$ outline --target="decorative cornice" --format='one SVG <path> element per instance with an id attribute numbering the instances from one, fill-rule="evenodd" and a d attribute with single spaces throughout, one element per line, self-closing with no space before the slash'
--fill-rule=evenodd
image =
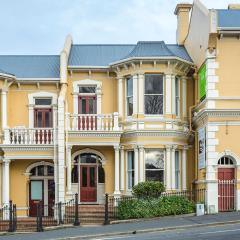
<path id="1" fill-rule="evenodd" d="M 0 144 L 0 148 L 4 151 L 45 151 L 52 150 L 54 147 L 55 146 L 51 144 L 51 145 L 38 146 L 34 145 L 30 146 L 32 145 L 21 145 L 23 146 L 15 145 L 10 145 Z"/>
<path id="2" fill-rule="evenodd" d="M 70 131 L 72 130 L 68 131 L 69 138 L 70 137 L 120 137 L 122 133 L 122 131 L 93 131 L 95 132 L 87 131 Z"/>

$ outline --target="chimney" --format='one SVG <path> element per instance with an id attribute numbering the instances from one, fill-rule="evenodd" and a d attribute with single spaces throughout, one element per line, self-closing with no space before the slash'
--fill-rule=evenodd
<path id="1" fill-rule="evenodd" d="M 240 4 L 229 4 L 228 6 L 228 10 L 240 10 Z"/>
<path id="2" fill-rule="evenodd" d="M 189 24 L 189 20 L 190 16 L 189 16 L 191 8 L 192 8 L 192 4 L 188 3 L 178 3 L 173 14 L 177 15 L 177 29 L 176 36 L 177 44 L 179 45 L 183 45 L 188 33 Z"/>

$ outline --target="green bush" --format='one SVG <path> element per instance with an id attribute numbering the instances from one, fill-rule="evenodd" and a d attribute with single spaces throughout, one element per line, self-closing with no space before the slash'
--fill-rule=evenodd
<path id="1" fill-rule="evenodd" d="M 163 183 L 154 181 L 145 181 L 147 182 L 143 182 L 139 183 L 132 188 L 132 190 L 133 196 L 134 196 L 138 198 L 151 198 L 158 197 L 162 194 L 161 193 L 165 191 L 165 189 Z"/>
<path id="2" fill-rule="evenodd" d="M 119 203 L 118 210 L 118 218 L 121 219 L 145 218 L 157 217 L 162 216 L 175 215 L 192 213 L 195 211 L 195 207 L 193 203 L 186 198 L 181 196 L 163 196 L 159 198 L 143 199 L 145 198 L 139 199 L 130 199 L 123 200 Z"/>

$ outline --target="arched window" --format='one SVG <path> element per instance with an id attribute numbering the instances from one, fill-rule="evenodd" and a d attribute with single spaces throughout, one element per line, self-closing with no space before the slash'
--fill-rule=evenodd
<path id="1" fill-rule="evenodd" d="M 30 172 L 31 176 L 54 176 L 54 168 L 52 166 L 46 165 L 41 165 L 37 166 L 33 168 L 32 168 Z"/>
<path id="2" fill-rule="evenodd" d="M 218 165 L 233 165 L 234 164 L 232 158 L 228 156 L 225 156 L 221 157 L 218 161 Z"/>

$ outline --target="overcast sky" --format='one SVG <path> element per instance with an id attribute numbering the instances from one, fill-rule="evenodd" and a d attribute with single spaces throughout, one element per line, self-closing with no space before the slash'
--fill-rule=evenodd
<path id="1" fill-rule="evenodd" d="M 175 43 L 176 17 L 173 13 L 177 3 L 181 2 L 181 0 L 0 0 L 0 7 L 1 11 L 0 18 L 0 54 L 59 54 L 64 42 L 65 37 L 69 32 L 73 37 L 74 43 L 135 43 L 140 40 L 163 40 L 168 43 Z M 227 4 L 236 0 L 201 0 L 209 8 L 227 8 Z"/>

